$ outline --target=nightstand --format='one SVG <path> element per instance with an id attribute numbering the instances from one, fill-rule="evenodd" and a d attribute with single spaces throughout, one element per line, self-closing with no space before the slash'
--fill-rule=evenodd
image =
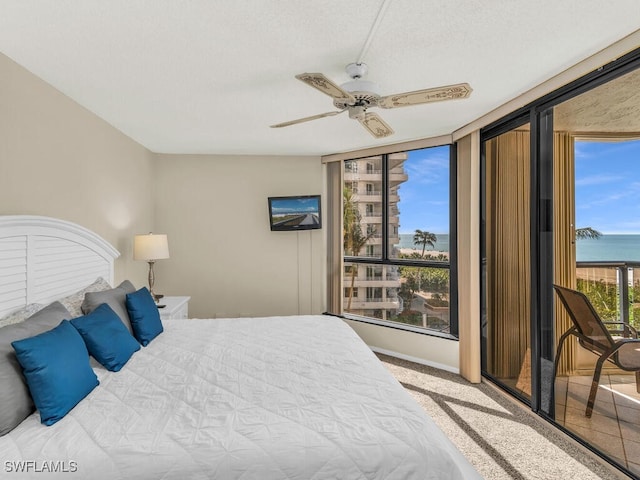
<path id="1" fill-rule="evenodd" d="M 167 305 L 163 308 L 159 308 L 161 320 L 174 319 L 188 319 L 188 304 L 190 300 L 191 296 L 165 296 L 159 300 L 159 305 Z"/>

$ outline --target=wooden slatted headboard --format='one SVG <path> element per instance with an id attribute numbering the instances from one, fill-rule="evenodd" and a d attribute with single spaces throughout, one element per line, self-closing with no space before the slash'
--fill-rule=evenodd
<path id="1" fill-rule="evenodd" d="M 47 303 L 80 290 L 100 276 L 113 285 L 114 261 L 120 254 L 116 249 L 98 235 L 85 228 L 73 223 L 53 218 L 38 216 L 0 216 L 0 317 L 31 303 Z"/>

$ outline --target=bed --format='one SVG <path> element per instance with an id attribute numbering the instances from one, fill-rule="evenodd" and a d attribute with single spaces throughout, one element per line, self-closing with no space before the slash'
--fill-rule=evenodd
<path id="1" fill-rule="evenodd" d="M 109 371 L 92 358 L 90 364 L 100 383 L 70 411 L 52 426 L 42 425 L 38 410 L 32 413 L 0 439 L 0 468 L 12 478 L 171 479 L 440 479 L 480 478 L 476 471 L 348 326 L 336 316 L 307 316 L 224 319 L 164 320 L 163 332 L 133 354 L 120 371 Z M 84 228 L 48 217 L 0 217 L 0 312 L 6 314 L 35 303 L 40 305 L 74 294 L 100 276 L 113 286 L 113 261 L 119 253 L 102 239 Z"/>

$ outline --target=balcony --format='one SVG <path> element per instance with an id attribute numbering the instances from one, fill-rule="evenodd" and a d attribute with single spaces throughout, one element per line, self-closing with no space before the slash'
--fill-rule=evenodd
<path id="1" fill-rule="evenodd" d="M 354 279 L 354 287 L 382 287 L 399 288 L 400 286 L 399 276 L 397 272 L 389 272 L 385 275 L 379 274 L 359 276 Z M 345 273 L 345 282 L 348 287 L 350 284 L 350 278 Z M 390 300 L 390 297 L 386 298 Z M 396 298 L 393 299 L 395 302 Z"/>
<path id="2" fill-rule="evenodd" d="M 640 268 L 640 262 L 633 262 L 622 261 L 618 262 L 577 262 L 576 266 L 577 288 L 589 297 L 594 307 L 603 320 L 612 320 L 625 322 L 637 328 L 640 327 L 640 274 L 634 270 Z"/>
<path id="3" fill-rule="evenodd" d="M 361 223 L 364 224 L 381 224 L 382 222 L 382 213 L 369 212 L 362 215 Z"/>
<path id="4" fill-rule="evenodd" d="M 400 306 L 400 302 L 399 299 L 387 298 L 366 298 L 362 299 L 357 297 L 354 297 L 351 302 L 351 311 L 356 310 L 368 310 L 379 309 L 398 310 Z M 350 298 L 343 298 L 343 305 L 347 306 Z"/>
<path id="5" fill-rule="evenodd" d="M 390 170 L 389 175 L 389 183 L 392 185 L 405 182 L 408 180 L 408 175 L 405 170 L 401 167 L 397 167 Z"/>
<path id="6" fill-rule="evenodd" d="M 640 395 L 636 388 L 636 377 L 633 372 L 620 370 L 608 362 L 604 364 L 598 384 L 598 390 L 591 418 L 585 415 L 586 404 L 592 381 L 596 356 L 576 344 L 574 363 L 569 371 L 556 377 L 554 391 L 556 421 L 563 426 L 612 458 L 636 475 L 640 475 L 640 465 L 635 461 L 640 452 L 639 436 L 640 432 Z M 601 318 L 606 321 L 621 321 L 637 328 L 640 324 L 640 262 L 622 261 L 618 262 L 576 262 L 577 289 L 586 295 Z"/>
<path id="7" fill-rule="evenodd" d="M 380 183 L 382 180 L 382 170 L 372 169 L 373 170 L 356 171 L 358 172 L 346 171 L 344 173 L 344 178 L 345 182 L 352 182 L 356 181 L 365 182 L 376 182 Z M 392 186 L 408 181 L 408 175 L 402 166 L 390 169 L 389 174 L 389 181 Z"/>
<path id="8" fill-rule="evenodd" d="M 378 203 L 382 202 L 382 191 L 363 191 L 354 196 L 354 201 L 362 203 Z"/>

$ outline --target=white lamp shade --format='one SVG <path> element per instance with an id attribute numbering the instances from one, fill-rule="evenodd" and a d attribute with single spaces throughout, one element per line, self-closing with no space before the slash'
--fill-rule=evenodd
<path id="1" fill-rule="evenodd" d="M 166 234 L 153 234 L 149 234 L 139 235 L 135 235 L 134 240 L 134 260 L 139 260 L 150 261 L 169 258 L 168 242 Z"/>

